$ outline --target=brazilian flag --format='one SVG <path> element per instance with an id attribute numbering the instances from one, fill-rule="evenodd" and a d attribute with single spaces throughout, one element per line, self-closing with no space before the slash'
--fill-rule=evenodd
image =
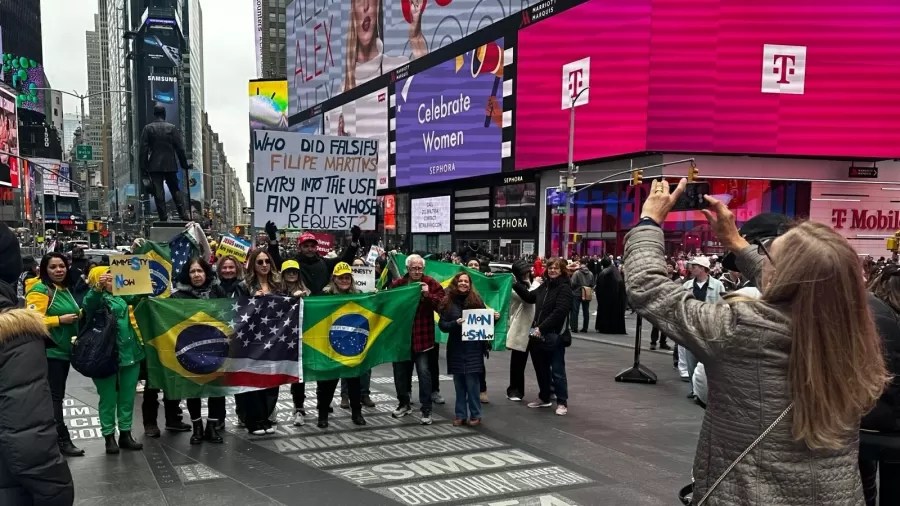
<path id="1" fill-rule="evenodd" d="M 487 307 L 499 312 L 501 316 L 495 323 L 494 333 L 495 337 L 492 343 L 492 351 L 504 351 L 509 323 L 509 305 L 514 279 L 512 274 L 499 274 L 488 276 L 476 270 L 457 264 L 432 260 L 425 260 L 425 275 L 433 278 L 437 281 L 446 289 L 455 275 L 462 270 L 469 273 L 475 288 Z M 383 270 L 379 283 L 380 289 L 389 286 L 391 278 L 403 277 L 406 273 L 406 255 L 398 254 L 392 254 L 389 259 L 388 267 Z M 435 329 L 436 341 L 440 343 L 447 343 L 448 335 L 440 330 L 437 325 L 439 315 L 435 312 Z"/>
<path id="2" fill-rule="evenodd" d="M 304 298 L 303 329 L 303 364 L 304 380 L 323 380 L 355 377 L 379 364 L 410 360 L 412 324 L 421 292 L 418 286 L 409 286 L 387 292 L 365 294 L 313 296 Z"/>
<path id="3" fill-rule="evenodd" d="M 173 275 L 172 268 L 171 251 L 168 243 L 161 243 L 147 240 L 132 253 L 137 254 L 144 254 L 148 256 L 150 260 L 151 280 L 153 291 L 152 296 L 157 297 L 166 298 L 171 295 L 171 288 Z"/>

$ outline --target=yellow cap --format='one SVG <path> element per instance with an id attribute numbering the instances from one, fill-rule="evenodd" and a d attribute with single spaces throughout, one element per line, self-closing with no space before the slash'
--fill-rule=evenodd
<path id="1" fill-rule="evenodd" d="M 347 274 L 352 274 L 352 270 L 349 264 L 345 262 L 338 262 L 335 266 L 333 273 L 334 276 L 339 276 Z"/>
<path id="2" fill-rule="evenodd" d="M 300 268 L 299 264 L 297 261 L 293 260 L 286 260 L 288 261 L 284 261 L 281 267 L 281 271 L 283 272 L 290 269 L 295 269 L 299 270 Z"/>

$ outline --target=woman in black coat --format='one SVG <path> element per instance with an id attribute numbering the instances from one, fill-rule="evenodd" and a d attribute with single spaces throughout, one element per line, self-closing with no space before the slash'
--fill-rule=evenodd
<path id="1" fill-rule="evenodd" d="M 57 442 L 58 437 L 47 376 L 46 345 L 53 343 L 39 312 L 25 309 L 16 309 L 17 301 L 15 289 L 5 281 L 0 281 L 0 369 L 0 505 L 29 505 L 70 506 L 74 500 L 74 488 L 71 474 L 67 464 L 61 455 Z M 17 273 L 12 272 L 13 281 Z"/>
<path id="2" fill-rule="evenodd" d="M 551 408 L 551 385 L 557 401 L 556 415 L 566 416 L 568 402 L 567 379 L 565 368 L 565 348 L 570 343 L 571 335 L 568 335 L 569 343 L 565 342 L 564 335 L 569 333 L 568 320 L 573 299 L 566 267 L 566 261 L 560 258 L 552 258 L 547 262 L 542 284 L 533 291 L 516 291 L 525 302 L 536 304 L 535 317 L 530 334 L 531 340 L 528 347 L 539 386 L 539 399 L 528 404 L 528 408 Z M 550 347 L 539 343 L 542 338 L 554 334 L 558 336 L 555 343 Z"/>
<path id="3" fill-rule="evenodd" d="M 176 282 L 176 290 L 170 298 L 177 299 L 192 299 L 196 300 L 222 298 L 227 298 L 224 290 L 220 287 L 210 264 L 201 258 L 193 258 L 184 265 Z M 225 422 L 225 397 L 210 397 L 207 402 L 208 406 L 208 415 L 205 431 L 203 424 L 201 410 L 201 398 L 187 398 L 187 405 L 193 428 L 193 433 L 190 439 L 190 444 L 199 444 L 205 441 L 222 444 L 223 440 L 218 431 L 219 424 Z"/>
<path id="4" fill-rule="evenodd" d="M 484 357 L 488 355 L 490 341 L 462 341 L 463 311 L 467 309 L 484 309 L 486 306 L 472 284 L 471 276 L 465 272 L 459 272 L 453 278 L 438 309 L 440 315 L 439 326 L 441 330 L 449 334 L 446 352 L 448 373 L 453 375 L 456 394 L 454 427 L 467 423 L 471 426 L 481 425 L 480 385 L 482 376 L 485 372 Z M 499 313 L 495 313 L 495 319 L 499 317 Z"/>
<path id="5" fill-rule="evenodd" d="M 608 258 L 603 258 L 601 262 L 601 271 L 597 278 L 596 288 L 595 292 L 598 306 L 595 328 L 598 332 L 606 334 L 626 334 L 625 324 L 626 298 L 625 285 L 623 277 L 617 266 Z"/>

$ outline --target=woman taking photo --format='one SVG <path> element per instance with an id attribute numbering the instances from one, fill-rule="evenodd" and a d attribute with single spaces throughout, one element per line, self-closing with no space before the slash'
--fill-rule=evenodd
<path id="1" fill-rule="evenodd" d="M 509 323 L 506 346 L 510 353 L 510 360 L 509 385 L 507 389 L 507 398 L 514 402 L 521 402 L 525 394 L 525 370 L 528 358 L 529 333 L 535 314 L 534 305 L 524 301 L 520 293 L 527 294 L 532 288 L 531 271 L 532 267 L 526 260 L 519 260 L 512 265 L 512 272 L 515 278 L 509 308 Z"/>
<path id="2" fill-rule="evenodd" d="M 78 326 L 81 310 L 70 290 L 69 261 L 62 253 L 49 253 L 41 259 L 39 270 L 39 280 L 26 295 L 26 307 L 42 313 L 55 347 L 47 347 L 48 381 L 50 386 L 60 451 L 65 456 L 83 456 L 84 452 L 72 443 L 69 431 L 63 419 L 63 402 L 70 365 L 72 338 L 78 334 Z"/>
<path id="3" fill-rule="evenodd" d="M 459 272 L 452 279 L 438 308 L 440 316 L 439 325 L 441 330 L 448 333 L 447 350 L 447 372 L 453 375 L 456 395 L 454 426 L 468 425 L 477 426 L 481 424 L 482 415 L 481 411 L 480 390 L 481 376 L 485 373 L 484 357 L 489 353 L 490 341 L 462 341 L 463 310 L 472 309 L 485 309 L 485 304 L 473 286 L 470 275 L 466 272 Z M 495 321 L 500 317 L 499 313 L 494 312 Z"/>
<path id="4" fill-rule="evenodd" d="M 129 312 L 129 304 L 121 297 L 112 294 L 112 278 L 108 267 L 94 267 L 88 274 L 88 284 L 91 288 L 84 297 L 84 309 L 89 320 L 92 313 L 106 306 L 116 323 L 116 330 L 118 358 L 118 370 L 116 374 L 102 379 L 93 378 L 99 397 L 99 410 L 101 431 L 106 441 L 106 454 L 117 454 L 120 448 L 130 450 L 142 450 L 142 445 L 134 440 L 131 433 L 134 407 L 135 390 L 140 372 L 140 363 L 144 358 L 143 346 L 131 324 Z M 119 430 L 118 445 L 115 434 L 117 425 Z"/>
<path id="5" fill-rule="evenodd" d="M 191 299 L 196 300 L 226 298 L 225 293 L 219 285 L 211 266 L 201 258 L 193 258 L 185 264 L 176 282 L 176 291 L 172 294 L 171 299 Z M 192 424 L 193 431 L 189 444 L 199 444 L 205 441 L 222 444 L 223 440 L 218 431 L 219 424 L 225 421 L 225 397 L 209 397 L 207 402 L 208 406 L 208 415 L 205 431 L 203 425 L 200 398 L 189 398 L 186 403 Z"/>
<path id="6" fill-rule="evenodd" d="M 323 294 L 330 295 L 343 295 L 361 293 L 355 287 L 351 268 L 346 262 L 339 262 L 334 269 L 331 281 L 323 290 Z M 321 380 L 317 382 L 317 400 L 318 420 L 317 427 L 322 428 L 327 428 L 329 411 L 339 379 Z M 346 378 L 349 400 L 352 416 L 352 422 L 356 425 L 366 425 L 366 420 L 362 417 L 361 406 L 361 399 L 360 378 L 358 377 Z"/>
<path id="7" fill-rule="evenodd" d="M 867 296 L 856 254 L 848 241 L 826 225 L 804 221 L 776 239 L 758 239 L 752 246 L 739 234 L 733 213 L 721 202 L 706 196 L 711 208 L 703 211 L 722 246 L 736 255 L 737 267 L 761 289 L 761 299 L 734 298 L 718 303 L 700 302 L 668 277 L 664 257 L 664 234 L 660 226 L 687 185 L 684 178 L 671 195 L 666 181 L 653 181 L 650 195 L 643 206 L 640 223 L 625 236 L 625 277 L 631 300 L 640 314 L 705 364 L 709 387 L 708 402 L 695 456 L 693 494 L 695 504 L 710 499 L 709 504 L 802 504 L 829 505 L 864 504 L 857 459 L 859 421 L 881 394 L 888 380 L 880 343 L 866 302 Z"/>

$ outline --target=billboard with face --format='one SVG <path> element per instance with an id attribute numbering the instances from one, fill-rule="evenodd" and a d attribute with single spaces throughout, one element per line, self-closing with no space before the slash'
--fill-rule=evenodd
<path id="1" fill-rule="evenodd" d="M 377 189 L 383 189 L 388 187 L 388 96 L 387 89 L 383 89 L 332 110 L 324 113 L 324 131 L 325 135 L 358 137 L 363 138 L 373 138 L 378 140 Z"/>
<path id="2" fill-rule="evenodd" d="M 0 185 L 4 186 L 19 187 L 20 174 L 19 170 L 20 162 L 14 155 L 19 155 L 18 127 L 15 96 L 0 88 Z"/>

